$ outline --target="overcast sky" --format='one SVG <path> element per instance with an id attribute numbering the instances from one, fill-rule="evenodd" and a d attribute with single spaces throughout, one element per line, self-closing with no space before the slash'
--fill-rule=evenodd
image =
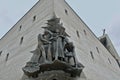
<path id="1" fill-rule="evenodd" d="M 106 29 L 107 34 L 111 37 L 110 38 L 115 46 L 115 49 L 116 47 L 118 53 L 120 54 L 120 30 L 120 0 L 66 0 L 69 4 L 75 11 L 83 20 L 89 27 L 97 36 L 101 36 L 102 34 L 102 30 L 105 29 Z M 18 21 L 31 7 L 39 0 L 0 0 L 0 38 Z"/>

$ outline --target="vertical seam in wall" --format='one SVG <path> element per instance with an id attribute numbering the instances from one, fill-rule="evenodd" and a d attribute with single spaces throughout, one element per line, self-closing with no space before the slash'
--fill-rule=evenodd
<path id="1" fill-rule="evenodd" d="M 53 1 L 53 11 L 55 11 L 55 9 L 54 6 L 55 8 L 54 0 Z"/>
<path id="2" fill-rule="evenodd" d="M 53 1 L 53 6 L 52 4 L 53 8 L 53 17 L 55 14 L 55 7 L 54 0 Z"/>

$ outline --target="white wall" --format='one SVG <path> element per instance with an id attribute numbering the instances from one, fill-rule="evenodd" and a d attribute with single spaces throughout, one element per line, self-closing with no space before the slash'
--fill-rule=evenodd
<path id="1" fill-rule="evenodd" d="M 43 29 L 40 27 L 46 26 L 47 20 L 51 18 L 53 15 L 53 2 L 49 0 L 40 0 L 25 16 L 16 24 L 15 25 L 0 41 L 0 50 L 4 51 L 0 57 L 0 80 L 20 80 L 21 77 L 22 79 L 23 74 L 22 67 L 24 67 L 26 63 L 27 62 L 31 59 L 32 53 L 29 52 L 33 50 L 36 48 L 37 44 L 37 38 L 38 34 L 43 32 Z M 6 63 L 5 59 L 8 52 L 10 54 L 7 62 Z M 20 46 L 20 43 L 21 37 L 24 37 L 23 42 Z M 37 20 L 33 21 L 33 16 L 35 16 L 36 14 L 36 19 Z M 21 26 L 22 24 L 22 26 L 21 30 L 18 28 Z"/>
<path id="2" fill-rule="evenodd" d="M 79 60 L 85 67 L 84 71 L 88 79 L 93 80 L 118 80 L 120 79 L 119 74 L 120 76 L 120 69 L 116 61 L 106 49 L 100 42 L 97 38 L 86 25 L 71 9 L 68 5 L 61 0 L 55 0 L 55 11 L 58 17 L 61 18 L 62 21 L 65 27 L 67 32 L 71 37 L 70 39 L 74 42 L 76 49 L 76 53 Z M 94 56 L 94 61 L 91 57 L 90 51 L 92 51 Z M 78 37 L 76 31 L 80 31 L 79 32 L 80 37 Z M 99 50 L 99 54 L 96 48 L 97 46 Z M 65 13 L 65 9 L 67 10 L 68 14 Z M 87 35 L 84 34 L 84 30 L 86 31 Z M 110 59 L 111 63 L 111 65 L 109 62 Z M 59 3 L 59 4 L 56 3 L 60 2 Z M 109 60 L 108 59 L 109 57 Z"/>
<path id="3" fill-rule="evenodd" d="M 76 49 L 76 54 L 79 61 L 80 62 L 85 66 L 84 72 L 88 80 L 118 80 L 120 79 L 119 74 L 120 76 L 120 69 L 117 64 L 113 57 L 110 54 L 98 40 L 90 30 L 80 19 L 71 9 L 65 2 L 64 4 L 64 0 L 41 0 L 20 20 L 0 41 L 0 50 L 4 51 L 0 57 L 0 80 L 20 80 L 20 77 L 21 79 L 23 74 L 22 67 L 26 66 L 25 65 L 27 61 L 28 62 L 32 56 L 32 53 L 29 52 L 33 50 L 36 48 L 37 44 L 37 38 L 38 34 L 43 32 L 43 29 L 40 27 L 46 26 L 47 20 L 49 20 L 53 15 L 54 10 L 56 14 L 60 19 L 61 17 L 61 21 L 66 29 L 66 32 L 71 36 L 70 40 L 75 43 L 74 44 Z M 8 53 L 10 54 L 7 62 L 5 61 L 6 55 Z M 92 51 L 94 56 L 94 60 L 91 58 L 90 51 Z M 20 46 L 20 41 L 21 37 L 24 37 L 23 42 Z M 76 31 L 80 31 L 79 32 L 80 37 L 77 36 Z M 37 20 L 33 21 L 33 16 L 35 16 L 36 14 L 36 19 Z M 97 52 L 96 47 L 98 47 L 100 53 Z M 66 15 L 65 10 L 65 8 L 68 12 L 68 15 Z M 20 31 L 19 32 L 19 28 L 22 24 L 22 27 Z M 87 35 L 84 34 L 84 30 L 86 31 Z M 111 63 L 112 64 L 109 63 L 108 58 L 110 59 Z"/>

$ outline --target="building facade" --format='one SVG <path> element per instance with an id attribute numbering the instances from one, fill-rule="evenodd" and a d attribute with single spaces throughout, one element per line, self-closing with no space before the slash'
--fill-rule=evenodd
<path id="1" fill-rule="evenodd" d="M 62 80 L 60 79 L 67 80 L 115 80 L 119 80 L 120 78 L 120 59 L 111 42 L 108 36 L 106 35 L 101 36 L 103 37 L 97 38 L 94 34 L 89 28 L 82 20 L 65 1 L 66 0 L 39 0 L 32 9 L 23 16 L 8 32 L 7 34 L 0 39 L 0 80 Z M 45 33 L 46 26 L 48 30 L 49 31 L 54 32 L 57 31 L 63 36 L 64 35 L 69 41 L 65 43 L 72 42 L 74 46 L 75 55 L 74 55 L 77 60 L 76 62 L 80 63 L 81 64 L 77 64 L 77 68 L 71 67 L 68 63 L 64 62 L 64 58 L 62 64 L 61 61 L 61 57 L 59 54 L 60 51 L 64 50 L 63 46 L 59 46 L 60 45 L 64 43 L 58 43 L 61 41 L 58 41 L 64 38 L 60 36 L 59 35 L 60 39 L 55 40 L 55 45 L 57 45 L 54 52 L 58 52 L 57 58 L 58 59 L 53 59 L 58 61 L 56 63 L 54 62 L 50 64 L 51 65 L 46 68 L 48 64 L 48 63 L 43 62 L 42 65 L 40 63 L 38 70 L 41 69 L 41 66 L 45 67 L 45 68 L 44 72 L 40 72 L 36 73 L 38 75 L 33 76 L 35 73 L 33 68 L 26 69 L 26 65 L 28 68 L 27 62 L 31 62 L 36 60 L 34 59 L 37 59 L 37 56 L 34 57 L 35 53 L 34 51 L 39 48 L 39 40 L 38 35 L 41 34 L 43 35 L 47 33 Z M 75 72 L 76 76 L 71 76 L 72 72 L 64 70 L 63 71 L 63 67 L 67 66 L 66 70 L 68 67 Z M 52 28 L 48 25 L 57 26 L 57 28 Z M 70 57 L 70 61 L 72 65 L 74 62 Z M 65 34 L 61 33 L 63 29 L 64 31 L 65 29 Z M 28 75 L 24 72 L 28 70 Z M 31 74 L 30 70 L 32 70 L 33 72 L 34 74 Z M 32 66 L 37 64 L 32 63 Z M 57 46 L 58 47 L 58 51 L 56 50 Z M 62 30 L 59 27 L 63 27 Z M 61 68 L 57 68 L 55 67 L 60 67 Z M 78 74 L 76 74 L 77 72 L 78 70 Z M 48 29 L 49 26 L 50 28 Z M 49 42 L 52 43 L 54 42 Z"/>

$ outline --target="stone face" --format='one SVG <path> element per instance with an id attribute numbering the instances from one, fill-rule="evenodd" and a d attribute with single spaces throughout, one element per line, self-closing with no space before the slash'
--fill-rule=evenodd
<path id="1" fill-rule="evenodd" d="M 0 80 L 29 80 L 28 76 L 24 75 L 24 73 L 22 70 L 23 67 L 27 64 L 25 63 L 31 61 L 29 60 L 33 60 L 37 61 L 36 56 L 40 56 L 37 54 L 33 57 L 34 52 L 37 52 L 36 47 L 38 44 L 38 34 L 40 34 L 44 33 L 44 28 L 41 28 L 47 26 L 48 21 L 56 15 L 58 19 L 60 17 L 60 21 L 66 30 L 66 35 L 70 36 L 69 39 L 71 43 L 72 41 L 75 47 L 75 55 L 78 60 L 76 60 L 85 66 L 85 67 L 82 72 L 80 76 L 81 77 L 77 77 L 77 80 L 119 80 L 120 78 L 120 69 L 118 64 L 115 59 L 110 53 L 101 43 L 98 39 L 88 27 L 76 14 L 64 0 L 39 0 L 39 1 L 23 18 L 0 40 L 0 51 L 2 51 L 2 53 L 0 57 Z M 64 78 L 64 77 L 71 78 L 70 74 L 63 71 L 57 71 L 53 72 L 46 71 L 48 72 L 42 74 L 38 74 L 38 76 L 34 76 L 34 78 L 30 78 L 30 80 L 41 79 L 46 79 L 45 75 L 50 75 L 50 79 L 55 80 L 56 76 L 54 76 L 55 74 L 59 75 L 59 73 L 63 77 L 57 76 L 60 80 Z M 72 58 L 70 60 L 71 64 L 75 65 L 74 64 L 74 62 Z M 7 53 L 9 53 L 9 57 L 8 58 L 6 62 L 6 57 Z M 92 52 L 94 59 L 92 57 L 90 52 Z M 37 18 L 33 20 L 34 16 Z M 23 39 L 21 43 L 21 41 L 22 37 Z M 110 61 L 111 61 L 111 65 L 109 62 Z M 109 61 L 108 62 L 108 57 L 109 59 Z M 32 64 L 27 63 L 30 65 Z M 78 36 L 79 33 L 79 38 Z M 32 65 L 34 64 L 33 62 Z"/>

